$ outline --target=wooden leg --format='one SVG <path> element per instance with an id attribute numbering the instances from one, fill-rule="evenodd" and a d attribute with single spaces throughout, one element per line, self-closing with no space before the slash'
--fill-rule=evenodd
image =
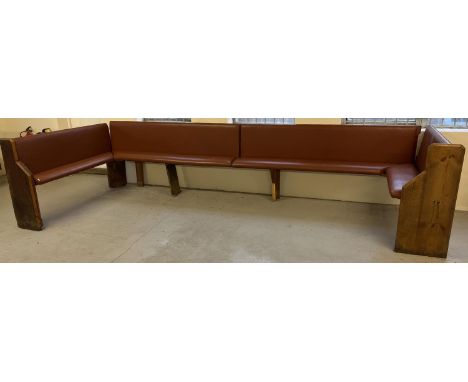
<path id="1" fill-rule="evenodd" d="M 113 188 L 125 186 L 127 183 L 126 172 L 125 161 L 115 161 L 107 163 L 107 171 L 108 181 L 109 187 Z"/>
<path id="2" fill-rule="evenodd" d="M 464 155 L 464 146 L 452 144 L 431 144 L 428 150 L 426 169 L 415 178 L 404 186 L 400 203 L 398 226 L 394 251 L 419 255 L 446 258 L 448 250 L 451 231 Z"/>
<path id="3" fill-rule="evenodd" d="M 35 185 L 32 175 L 28 169 L 21 163 L 17 161 L 17 156 L 14 140 L 2 140 L 1 144 L 5 167 L 9 184 L 11 198 L 18 227 L 37 231 L 42 230 L 43 226 Z"/>
<path id="4" fill-rule="evenodd" d="M 168 177 L 171 190 L 171 194 L 175 196 L 179 194 L 181 191 L 178 178 L 176 166 L 173 164 L 166 164 L 166 169 Z"/>
<path id="5" fill-rule="evenodd" d="M 272 169 L 270 171 L 271 175 L 272 189 L 272 200 L 275 201 L 280 198 L 280 170 Z"/>
<path id="6" fill-rule="evenodd" d="M 137 181 L 137 185 L 140 187 L 143 187 L 144 185 L 144 173 L 143 162 L 135 162 L 136 172 Z"/>

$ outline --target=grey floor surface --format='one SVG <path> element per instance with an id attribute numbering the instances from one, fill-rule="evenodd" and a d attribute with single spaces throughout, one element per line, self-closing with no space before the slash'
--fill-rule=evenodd
<path id="1" fill-rule="evenodd" d="M 78 174 L 38 187 L 38 194 L 45 228 L 41 233 L 17 228 L 12 208 L 7 183 L 0 181 L 0 262 L 468 262 L 468 212 L 456 212 L 448 258 L 441 259 L 401 254 L 392 251 L 397 219 L 397 206 L 284 197 L 273 203 L 268 196 L 214 191 L 184 190 L 178 197 L 172 197 L 166 187 L 139 187 L 131 185 L 118 189 L 108 189 L 106 177 L 101 175 Z"/>

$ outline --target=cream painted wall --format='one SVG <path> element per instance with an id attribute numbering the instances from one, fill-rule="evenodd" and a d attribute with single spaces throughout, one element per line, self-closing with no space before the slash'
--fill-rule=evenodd
<path id="1" fill-rule="evenodd" d="M 36 133 L 45 128 L 50 128 L 53 130 L 55 130 L 68 127 L 67 119 L 47 118 L 31 118 L 27 119 L 15 118 L 5 118 L 0 120 L 0 137 L 5 138 L 14 138 L 20 135 L 18 134 L 30 125 Z"/>
<path id="2" fill-rule="evenodd" d="M 227 118 L 192 118 L 192 122 L 195 123 L 199 122 L 210 123 L 229 123 L 231 119 Z"/>
<path id="3" fill-rule="evenodd" d="M 458 195 L 456 209 L 461 210 L 468 211 L 468 156 L 465 152 L 465 159 L 460 182 Z M 468 152 L 468 131 L 462 131 L 442 131 L 442 134 L 453 143 L 462 144 Z"/>
<path id="4" fill-rule="evenodd" d="M 126 120 L 130 121 L 137 120 L 137 118 L 69 118 L 69 123 L 71 127 L 76 127 L 88 125 L 101 123 L 105 123 L 110 124 L 108 123 L 112 120 L 116 121 L 119 120 Z"/>
<path id="5" fill-rule="evenodd" d="M 101 123 L 108 123 L 112 120 L 116 121 L 117 120 L 126 120 L 131 121 L 138 120 L 138 118 L 71 118 L 69 120 L 72 127 L 75 127 L 87 125 Z M 192 118 L 192 122 L 199 122 L 220 123 L 229 123 L 229 118 Z"/>
<path id="6" fill-rule="evenodd" d="M 295 123 L 298 124 L 340 124 L 342 123 L 342 119 L 340 118 L 295 118 Z"/>

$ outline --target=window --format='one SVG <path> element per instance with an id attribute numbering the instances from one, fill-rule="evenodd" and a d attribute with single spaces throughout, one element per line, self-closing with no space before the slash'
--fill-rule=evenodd
<path id="1" fill-rule="evenodd" d="M 437 128 L 441 128 L 468 129 L 468 118 L 346 118 L 346 124 L 380 125 L 420 125 L 424 127 L 429 126 Z"/>
<path id="2" fill-rule="evenodd" d="M 191 122 L 191 118 L 143 118 L 143 121 L 152 122 L 186 122 L 190 123 Z"/>
<path id="3" fill-rule="evenodd" d="M 295 124 L 295 119 L 293 118 L 233 118 L 233 123 L 244 124 Z"/>
<path id="4" fill-rule="evenodd" d="M 414 118 L 346 118 L 346 124 L 370 125 L 415 125 L 418 119 Z"/>
<path id="5" fill-rule="evenodd" d="M 453 128 L 457 129 L 459 128 L 464 129 L 468 128 L 468 118 L 431 118 L 427 119 L 423 119 L 423 126 L 428 126 L 426 125 L 432 126 L 438 128 Z"/>

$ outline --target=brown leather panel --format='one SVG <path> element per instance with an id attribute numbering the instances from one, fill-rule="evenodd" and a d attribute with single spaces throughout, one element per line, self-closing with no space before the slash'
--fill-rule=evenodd
<path id="1" fill-rule="evenodd" d="M 379 175 L 385 173 L 386 168 L 392 165 L 388 163 L 374 163 L 352 162 L 322 161 L 295 160 L 293 159 L 273 159 L 251 158 L 240 158 L 234 160 L 232 166 L 246 168 L 269 169 L 292 170 L 306 171 L 329 172 L 364 174 Z"/>
<path id="2" fill-rule="evenodd" d="M 109 132 L 108 128 L 106 124 L 98 124 L 94 125 L 62 130 L 15 139 L 15 142 L 19 160 L 25 164 L 33 174 L 39 173 L 90 158 L 105 153 L 112 152 L 111 148 Z"/>
<path id="3" fill-rule="evenodd" d="M 92 168 L 105 163 L 113 161 L 113 156 L 111 152 L 100 154 L 99 155 L 61 166 L 41 172 L 32 175 L 36 184 L 40 185 L 81 171 Z"/>
<path id="4" fill-rule="evenodd" d="M 390 195 L 394 198 L 400 199 L 403 186 L 408 182 L 418 175 L 418 169 L 412 164 L 405 164 L 389 167 L 386 171 L 386 173 Z"/>
<path id="5" fill-rule="evenodd" d="M 427 127 L 425 130 L 416 159 L 416 166 L 420 171 L 424 171 L 426 166 L 427 151 L 430 144 L 435 143 L 450 144 L 450 141 L 443 136 L 439 131 L 431 127 Z"/>
<path id="6" fill-rule="evenodd" d="M 215 157 L 237 157 L 239 150 L 239 125 L 225 124 L 175 123 L 149 122 L 139 122 L 111 121 L 110 126 L 113 151 L 168 154 L 173 155 L 181 155 Z"/>
<path id="7" fill-rule="evenodd" d="M 268 158 L 352 162 L 379 163 L 393 163 L 397 164 L 410 163 L 414 161 L 417 139 L 420 130 L 420 126 L 374 126 L 342 125 L 241 125 L 241 158 Z"/>
<path id="8" fill-rule="evenodd" d="M 156 153 L 132 152 L 124 151 L 114 151 L 114 160 L 126 160 L 142 162 L 147 162 L 162 163 L 182 165 L 198 165 L 221 166 L 230 166 L 234 158 L 232 157 L 224 157 L 184 155 L 160 154 Z"/>

